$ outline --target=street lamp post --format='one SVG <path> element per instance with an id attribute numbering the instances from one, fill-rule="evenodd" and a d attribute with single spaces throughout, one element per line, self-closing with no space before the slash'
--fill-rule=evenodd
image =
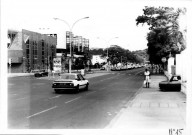
<path id="1" fill-rule="evenodd" d="M 114 37 L 108 40 L 106 40 L 103 38 L 97 37 L 97 39 L 101 39 L 104 40 L 107 45 L 107 58 L 108 60 L 109 54 L 108 50 L 109 44 L 109 42 L 114 39 L 119 37 Z M 109 65 L 108 61 L 107 61 L 107 65 Z M 108 71 L 108 68 L 107 69 Z"/>
<path id="2" fill-rule="evenodd" d="M 65 25 L 66 23 L 69 28 L 70 32 L 70 53 L 69 66 L 69 73 L 71 73 L 72 57 L 72 43 L 73 39 L 72 32 L 73 28 L 78 21 L 79 23 L 79 21 L 84 19 L 88 19 L 90 17 L 86 17 L 79 19 L 72 24 L 72 26 L 70 25 L 69 24 L 67 21 L 57 18 L 53 18 L 56 20 L 59 20 L 65 23 Z"/>
<path id="3" fill-rule="evenodd" d="M 109 55 L 108 52 L 109 42 L 114 39 L 119 37 L 114 37 L 108 40 L 106 40 L 103 38 L 98 37 L 96 38 L 101 39 L 105 41 L 107 45 L 107 59 Z"/>

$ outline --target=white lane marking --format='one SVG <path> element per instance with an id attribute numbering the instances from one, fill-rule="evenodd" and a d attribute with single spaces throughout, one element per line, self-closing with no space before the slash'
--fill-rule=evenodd
<path id="1" fill-rule="evenodd" d="M 22 98 L 15 99 L 18 100 L 22 100 L 28 98 L 26 97 Z"/>
<path id="2" fill-rule="evenodd" d="M 36 83 L 32 84 L 36 86 L 37 85 L 44 85 L 46 83 Z"/>
<path id="3" fill-rule="evenodd" d="M 76 98 L 75 98 L 64 103 L 66 103 L 66 104 L 74 101 L 80 98 L 81 98 L 81 96 Z"/>
<path id="4" fill-rule="evenodd" d="M 96 92 L 97 91 L 92 91 L 94 92 L 90 92 L 85 95 L 89 95 Z"/>
<path id="5" fill-rule="evenodd" d="M 119 76 L 118 74 L 117 76 L 113 76 L 99 81 L 104 81 L 110 79 L 112 79 Z"/>
<path id="6" fill-rule="evenodd" d="M 58 107 L 56 106 L 53 107 L 45 110 L 44 110 L 40 112 L 34 114 L 27 117 L 26 116 L 27 119 L 40 114 L 48 111 L 54 109 Z"/>
<path id="7" fill-rule="evenodd" d="M 141 71 L 135 74 L 136 75 L 137 75 L 142 72 L 143 72 L 145 71 Z"/>
<path id="8" fill-rule="evenodd" d="M 99 90 L 107 89 L 106 88 L 108 87 L 104 87 L 100 89 Z"/>
<path id="9" fill-rule="evenodd" d="M 60 98 L 59 97 L 63 95 L 57 95 L 59 96 L 55 96 L 48 99 Z"/>
<path id="10" fill-rule="evenodd" d="M 18 94 L 11 94 L 12 96 L 16 96 Z"/>

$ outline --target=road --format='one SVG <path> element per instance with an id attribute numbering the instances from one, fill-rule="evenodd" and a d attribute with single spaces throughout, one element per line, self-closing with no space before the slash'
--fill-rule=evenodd
<path id="1" fill-rule="evenodd" d="M 143 80 L 143 67 L 142 68 L 124 71 L 117 71 L 110 74 L 105 75 L 92 78 L 89 79 L 90 84 L 89 91 L 82 91 L 77 94 L 67 92 L 59 94 L 54 93 L 53 89 L 51 88 L 52 84 L 52 80 L 42 78 L 28 77 L 13 77 L 8 79 L 8 128 L 17 129 L 102 129 L 106 127 L 110 122 L 121 110 L 129 102 L 134 98 L 136 94 L 142 86 Z"/>

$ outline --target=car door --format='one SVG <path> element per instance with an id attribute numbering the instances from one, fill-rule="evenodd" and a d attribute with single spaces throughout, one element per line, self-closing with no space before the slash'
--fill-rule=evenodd
<path id="1" fill-rule="evenodd" d="M 78 76 L 80 79 L 80 86 L 81 88 L 85 88 L 86 87 L 86 83 L 85 80 L 81 74 L 78 75 Z"/>

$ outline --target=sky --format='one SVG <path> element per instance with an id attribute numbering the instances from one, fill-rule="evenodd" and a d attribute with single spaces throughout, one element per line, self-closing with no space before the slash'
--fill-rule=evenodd
<path id="1" fill-rule="evenodd" d="M 147 25 L 143 25 L 136 26 L 136 18 L 143 14 L 143 10 L 145 6 L 173 6 L 174 4 L 170 2 L 166 4 L 163 2 L 159 2 L 155 0 L 133 0 L 135 1 L 127 0 L 3 0 L 2 3 L 4 9 L 3 15 L 6 25 L 7 29 L 14 29 L 18 30 L 25 29 L 30 30 L 36 32 L 43 33 L 48 30 L 51 31 L 57 30 L 68 31 L 69 27 L 65 23 L 61 21 L 55 20 L 52 18 L 59 18 L 66 21 L 71 27 L 79 18 L 89 17 L 89 19 L 84 19 L 76 23 L 73 28 L 72 31 L 75 35 L 82 36 L 90 41 L 90 48 L 105 48 L 111 45 L 118 45 L 125 49 L 128 49 L 132 51 L 146 49 L 147 47 L 146 35 L 149 30 Z"/>

